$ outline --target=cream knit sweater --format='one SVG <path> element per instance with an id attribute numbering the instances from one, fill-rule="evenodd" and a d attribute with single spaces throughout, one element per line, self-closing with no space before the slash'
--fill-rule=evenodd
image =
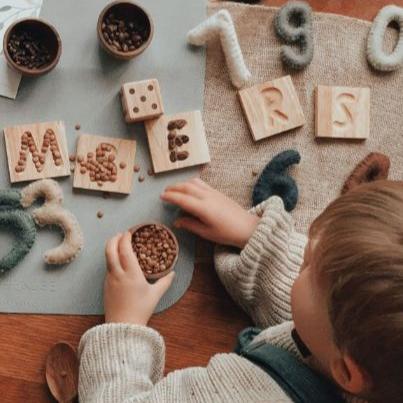
<path id="1" fill-rule="evenodd" d="M 151 328 L 126 324 L 104 324 L 91 329 L 83 335 L 79 348 L 80 363 L 79 394 L 81 403 L 165 402 L 290 402 L 289 398 L 269 375 L 246 359 L 233 353 L 214 355 L 206 368 L 198 367 L 174 371 L 164 378 L 165 348 L 164 341 L 160 334 Z M 215 261 L 218 275 L 232 297 L 251 317 L 257 326 L 266 329 L 254 339 L 263 340 L 284 348 L 302 359 L 291 337 L 293 327 L 290 303 L 290 291 L 302 262 L 306 237 L 296 232 L 291 216 L 285 211 L 281 198 L 273 197 L 251 211 L 262 218 L 248 243 L 240 254 L 228 248 L 217 247 Z"/>

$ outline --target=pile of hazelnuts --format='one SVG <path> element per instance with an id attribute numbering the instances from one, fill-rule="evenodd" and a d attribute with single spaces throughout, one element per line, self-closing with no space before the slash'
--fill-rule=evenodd
<path id="1" fill-rule="evenodd" d="M 135 231 L 132 236 L 132 246 L 142 270 L 146 276 L 158 275 L 164 272 L 168 272 L 172 267 L 176 259 L 178 252 L 177 244 L 168 230 L 161 225 L 157 224 L 151 224 L 149 225 L 142 226 Z"/>
<path id="2" fill-rule="evenodd" d="M 112 13 L 108 13 L 102 23 L 101 29 L 104 40 L 112 47 L 116 50 L 122 52 L 129 52 L 140 48 L 150 35 L 149 28 L 137 21 L 132 21 L 128 22 L 123 19 L 118 18 Z"/>
<path id="3" fill-rule="evenodd" d="M 89 174 L 90 180 L 92 182 L 97 182 L 98 186 L 102 187 L 104 182 L 116 182 L 118 173 L 118 169 L 115 163 L 116 157 L 115 149 L 111 144 L 105 143 L 101 143 L 97 146 L 95 154 L 92 152 L 88 152 L 86 160 L 82 155 L 77 155 L 77 162 L 80 166 L 79 170 L 80 174 L 84 175 Z M 126 167 L 126 163 L 122 162 L 119 165 L 122 170 Z"/>

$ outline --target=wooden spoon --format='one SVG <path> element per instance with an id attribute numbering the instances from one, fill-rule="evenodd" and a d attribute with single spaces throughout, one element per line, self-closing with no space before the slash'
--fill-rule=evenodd
<path id="1" fill-rule="evenodd" d="M 78 384 L 79 362 L 75 351 L 73 347 L 66 343 L 62 342 L 54 345 L 48 353 L 46 361 L 46 378 L 49 389 L 55 399 L 60 403 L 70 403 L 75 401 L 78 393 Z"/>

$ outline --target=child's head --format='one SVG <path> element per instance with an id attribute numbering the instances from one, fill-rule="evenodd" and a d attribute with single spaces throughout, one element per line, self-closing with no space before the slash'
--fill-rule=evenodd
<path id="1" fill-rule="evenodd" d="M 393 402 L 401 401 L 403 394 L 403 182 L 378 181 L 361 186 L 332 202 L 314 222 L 309 230 L 309 240 L 301 273 L 293 288 L 292 297 L 293 315 L 297 331 L 318 361 L 346 391 L 366 397 L 371 400 Z"/>

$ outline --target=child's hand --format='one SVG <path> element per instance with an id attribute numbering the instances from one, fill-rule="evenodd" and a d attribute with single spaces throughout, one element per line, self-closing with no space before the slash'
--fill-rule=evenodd
<path id="1" fill-rule="evenodd" d="M 128 232 L 124 234 L 119 234 L 107 242 L 106 248 L 107 272 L 104 285 L 104 295 L 105 323 L 116 322 L 143 325 L 147 324 L 156 306 L 161 298 L 168 289 L 172 282 L 175 273 L 172 272 L 153 284 L 148 283 L 144 276 L 132 247 L 131 241 L 132 235 Z"/>
<path id="2" fill-rule="evenodd" d="M 246 244 L 254 231 L 259 221 L 259 218 L 249 213 L 236 203 L 218 191 L 212 188 L 200 179 L 195 178 L 186 182 L 167 187 L 160 197 L 165 201 L 176 205 L 194 217 L 183 217 L 178 219 L 175 223 L 176 228 L 183 228 L 209 240 L 219 243 L 243 248 Z"/>

